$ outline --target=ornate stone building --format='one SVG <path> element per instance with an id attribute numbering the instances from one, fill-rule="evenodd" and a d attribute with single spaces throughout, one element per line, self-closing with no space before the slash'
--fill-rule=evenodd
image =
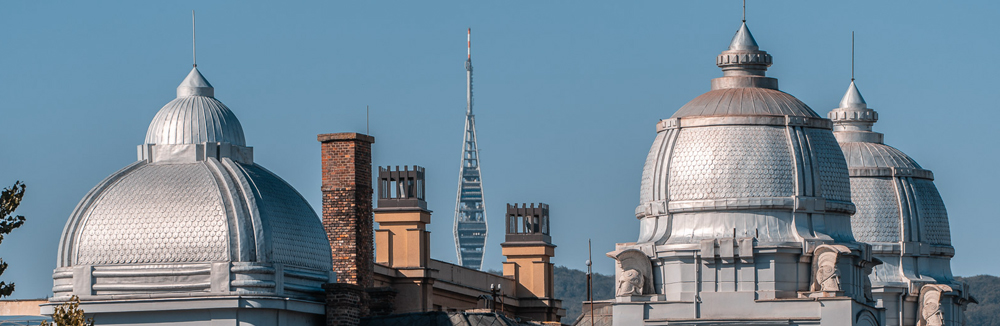
<path id="1" fill-rule="evenodd" d="M 851 215 L 855 213 L 847 164 L 834 136 L 832 120 L 824 119 L 797 98 L 778 90 L 778 80 L 764 75 L 773 57 L 760 49 L 744 22 L 726 50 L 716 58 L 724 77 L 712 79 L 710 91 L 697 97 L 657 124 L 657 134 L 643 169 L 640 203 L 635 212 L 640 224 L 638 242 L 617 244 L 616 251 L 607 254 L 616 260 L 617 297 L 612 304 L 613 325 L 881 325 L 885 324 L 867 283 L 869 270 L 879 262 L 871 257 L 871 246 L 855 240 L 851 228 Z"/>
<path id="2" fill-rule="evenodd" d="M 852 219 L 852 229 L 857 240 L 872 245 L 873 256 L 882 261 L 870 276 L 873 293 L 879 307 L 885 309 L 885 326 L 918 325 L 964 325 L 964 308 L 970 299 L 966 285 L 953 279 L 949 260 L 954 256 L 946 208 L 933 182 L 933 173 L 899 150 L 883 143 L 883 134 L 871 130 L 879 114 L 868 106 L 853 80 L 838 107 L 827 114 L 834 123 L 834 134 L 840 144 L 848 165 L 853 201 L 858 208 Z"/>

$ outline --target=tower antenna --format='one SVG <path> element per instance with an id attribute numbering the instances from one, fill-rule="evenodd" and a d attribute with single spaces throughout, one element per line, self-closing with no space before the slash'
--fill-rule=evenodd
<path id="1" fill-rule="evenodd" d="M 851 81 L 853 82 L 855 79 L 855 40 L 854 31 L 852 31 L 852 41 L 851 62 Z"/>
<path id="2" fill-rule="evenodd" d="M 369 121 L 370 121 L 369 105 L 366 105 L 366 134 L 369 135 L 370 135 Z"/>
<path id="3" fill-rule="evenodd" d="M 468 28 L 467 43 L 467 49 L 468 59 L 471 59 L 471 28 L 472 27 Z"/>
<path id="4" fill-rule="evenodd" d="M 195 12 L 196 11 L 192 10 L 192 45 L 193 67 L 197 67 L 196 46 L 196 25 Z"/>
<path id="5" fill-rule="evenodd" d="M 746 23 L 746 0 L 743 0 L 743 9 L 742 22 Z"/>

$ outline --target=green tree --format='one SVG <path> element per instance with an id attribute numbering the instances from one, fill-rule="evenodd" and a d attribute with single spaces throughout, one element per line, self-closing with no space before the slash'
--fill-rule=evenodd
<path id="1" fill-rule="evenodd" d="M 3 189 L 0 199 L 0 243 L 2 243 L 4 236 L 8 234 L 23 224 L 26 219 L 22 216 L 13 216 L 14 211 L 19 205 L 24 194 L 25 189 L 25 185 L 18 180 L 12 187 Z M 8 296 L 14 291 L 15 283 L 6 284 L 6 282 L 0 282 L 0 298 Z M 1 276 L 9 265 L 0 258 L 0 274 Z"/>
<path id="2" fill-rule="evenodd" d="M 54 324 L 47 321 L 42 322 L 40 326 L 93 326 L 94 324 L 93 318 L 85 318 L 84 311 L 79 308 L 80 301 L 78 297 L 74 295 L 70 300 L 56 307 L 52 316 Z"/>

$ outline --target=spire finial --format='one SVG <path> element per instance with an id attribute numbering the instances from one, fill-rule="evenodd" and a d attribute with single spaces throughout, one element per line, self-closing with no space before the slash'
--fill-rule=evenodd
<path id="1" fill-rule="evenodd" d="M 743 9 L 742 22 L 746 23 L 746 0 L 743 0 Z"/>
<path id="2" fill-rule="evenodd" d="M 193 67 L 197 68 L 196 46 L 196 25 L 195 12 L 196 11 L 192 10 L 192 51 Z"/>
<path id="3" fill-rule="evenodd" d="M 852 36 L 851 67 L 851 81 L 853 82 L 855 79 L 855 38 L 854 31 L 852 31 Z"/>

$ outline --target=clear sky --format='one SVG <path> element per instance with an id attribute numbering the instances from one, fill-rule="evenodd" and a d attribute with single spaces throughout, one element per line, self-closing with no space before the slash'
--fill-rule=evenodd
<path id="1" fill-rule="evenodd" d="M 157 109 L 175 97 L 175 88 L 191 68 L 190 9 L 198 10 L 198 67 L 216 88 L 216 95 L 239 116 L 256 161 L 294 185 L 319 212 L 320 178 L 318 133 L 365 131 L 365 105 L 371 105 L 371 133 L 377 138 L 373 154 L 376 165 L 421 165 L 427 169 L 433 259 L 456 262 L 452 230 L 465 104 L 465 32 L 472 27 L 476 109 L 482 169 L 491 233 L 486 247 L 485 269 L 500 269 L 504 206 L 517 201 L 550 203 L 556 264 L 584 270 L 587 238 L 593 238 L 596 272 L 613 273 L 613 261 L 603 255 L 618 242 L 635 242 L 639 227 L 634 215 L 642 166 L 655 133 L 655 123 L 708 89 L 710 79 L 722 75 L 713 62 L 740 25 L 740 1 L 399 1 L 316 1 L 279 4 L 259 1 L 91 1 L 85 2 L 0 1 L 0 187 L 22 179 L 29 187 L 19 212 L 28 222 L 3 240 L 0 256 L 11 265 L 0 280 L 17 283 L 14 299 L 50 296 L 58 237 L 68 216 L 84 194 L 106 176 L 136 160 L 136 149 Z M 994 1 L 749 1 L 747 23 L 761 47 L 775 57 L 768 75 L 779 78 L 781 89 L 801 99 L 822 115 L 836 107 L 850 80 L 850 33 L 857 31 L 857 84 L 869 104 L 881 114 L 875 130 L 886 134 L 885 140 L 933 171 L 950 214 L 955 275 L 998 274 L 1000 260 L 993 259 L 1000 222 L 997 208 L 999 99 L 997 55 L 1000 5 Z"/>

